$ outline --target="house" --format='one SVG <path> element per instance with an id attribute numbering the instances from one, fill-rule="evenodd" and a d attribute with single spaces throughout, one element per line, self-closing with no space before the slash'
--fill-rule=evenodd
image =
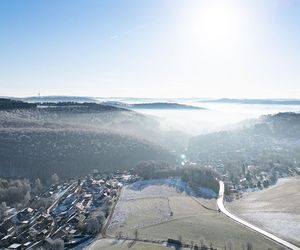
<path id="1" fill-rule="evenodd" d="M 29 248 L 32 244 L 33 243 L 29 241 L 29 242 L 24 243 L 23 246 L 24 248 L 25 246 L 25 249 Z"/>
<path id="2" fill-rule="evenodd" d="M 7 245 L 6 246 L 10 244 L 11 244 L 12 235 L 8 235 L 4 236 L 1 240 L 1 244 L 3 245 Z"/>
<path id="3" fill-rule="evenodd" d="M 58 229 L 52 236 L 52 238 L 53 240 L 58 239 L 66 239 L 68 238 L 68 234 L 69 234 L 67 230 L 63 228 Z"/>
<path id="4" fill-rule="evenodd" d="M 78 231 L 74 229 L 73 229 L 68 232 L 72 235 L 73 235 Z"/>
<path id="5" fill-rule="evenodd" d="M 15 243 L 11 245 L 7 248 L 10 249 L 21 249 L 22 247 L 22 245 L 17 243 Z"/>
<path id="6" fill-rule="evenodd" d="M 83 214 L 80 214 L 76 215 L 71 218 L 66 222 L 68 223 L 73 224 L 77 224 L 76 225 L 80 223 L 83 223 L 86 218 Z"/>

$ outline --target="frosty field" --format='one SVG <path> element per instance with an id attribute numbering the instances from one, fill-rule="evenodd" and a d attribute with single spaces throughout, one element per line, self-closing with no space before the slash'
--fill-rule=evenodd
<path id="1" fill-rule="evenodd" d="M 237 249 L 242 249 L 248 241 L 253 244 L 254 249 L 266 249 L 270 248 L 277 249 L 278 245 L 267 239 L 237 224 L 226 217 L 216 209 L 216 199 L 210 199 L 196 198 L 189 195 L 184 191 L 179 192 L 177 187 L 159 184 L 161 185 L 148 185 L 139 190 L 133 189 L 129 186 L 124 187 L 110 226 L 106 234 L 110 237 L 114 237 L 120 233 L 123 237 L 134 238 L 136 233 L 139 240 L 140 239 L 156 240 L 179 239 L 186 243 L 196 243 L 199 245 L 202 240 L 208 245 L 212 242 L 214 247 L 225 250 L 225 246 L 230 240 Z"/>
<path id="2" fill-rule="evenodd" d="M 300 177 L 294 177 L 292 178 L 288 178 L 280 179 L 276 185 L 264 190 L 250 193 L 244 194 L 243 198 L 227 204 L 229 210 L 241 217 L 277 235 L 281 236 L 287 240 L 292 242 L 300 247 Z"/>

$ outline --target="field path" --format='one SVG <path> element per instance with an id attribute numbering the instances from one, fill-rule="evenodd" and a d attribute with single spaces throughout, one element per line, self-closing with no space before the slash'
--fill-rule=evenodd
<path id="1" fill-rule="evenodd" d="M 217 203 L 218 207 L 222 213 L 223 213 L 228 217 L 232 219 L 238 223 L 243 225 L 263 235 L 268 238 L 269 238 L 282 245 L 290 249 L 295 250 L 300 250 L 300 248 L 276 236 L 270 233 L 265 231 L 258 227 L 253 225 L 250 223 L 244 220 L 243 220 L 236 216 L 232 214 L 225 208 L 224 203 L 224 185 L 223 181 L 219 181 L 219 187 L 220 185 L 219 192 L 219 196 L 217 200 Z"/>
<path id="2" fill-rule="evenodd" d="M 106 232 L 108 228 L 111 223 L 113 215 L 114 215 L 117 204 L 121 195 L 122 190 L 122 186 L 119 190 L 117 197 L 109 215 L 103 228 L 101 234 L 102 237 L 106 237 Z"/>

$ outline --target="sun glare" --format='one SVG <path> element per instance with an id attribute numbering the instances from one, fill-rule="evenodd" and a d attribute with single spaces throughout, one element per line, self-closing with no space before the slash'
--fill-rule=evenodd
<path id="1" fill-rule="evenodd" d="M 233 43 L 239 39 L 239 36 L 242 31 L 241 26 L 243 19 L 241 14 L 241 10 L 238 8 L 237 4 L 231 4 L 220 1 L 209 1 L 204 4 L 199 5 L 199 7 L 194 10 L 189 18 L 189 22 L 190 32 L 192 32 L 193 36 L 199 43 L 203 42 L 207 45 L 215 47 L 220 47 L 229 45 Z"/>
<path id="2" fill-rule="evenodd" d="M 200 18 L 201 24 L 204 34 L 206 34 L 208 39 L 214 41 L 219 39 L 228 38 L 232 35 L 233 30 L 234 26 L 233 14 L 231 10 L 226 6 L 223 4 L 216 3 L 212 3 L 204 10 Z"/>

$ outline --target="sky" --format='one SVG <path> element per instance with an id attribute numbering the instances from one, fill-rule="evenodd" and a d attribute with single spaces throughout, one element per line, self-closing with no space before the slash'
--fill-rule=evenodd
<path id="1" fill-rule="evenodd" d="M 22 96 L 49 95 L 69 95 L 107 97 L 120 96 L 143 97 L 199 97 L 216 98 L 220 97 L 237 98 L 300 98 L 300 0 L 153 0 L 149 1 L 137 0 L 25 0 L 0 0 L 0 96 Z"/>

